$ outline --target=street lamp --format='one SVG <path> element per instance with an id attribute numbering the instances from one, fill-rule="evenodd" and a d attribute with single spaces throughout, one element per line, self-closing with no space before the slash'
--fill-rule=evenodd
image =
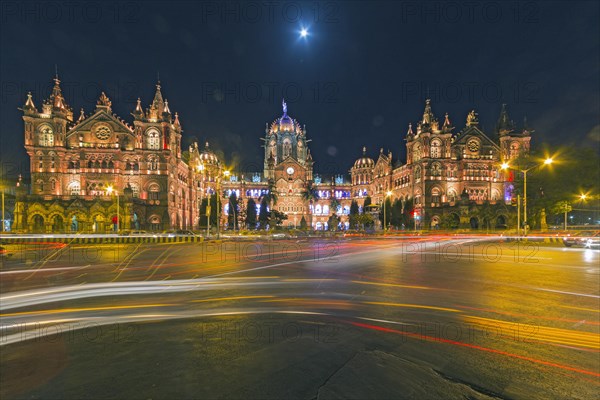
<path id="1" fill-rule="evenodd" d="M 524 194 L 523 198 L 524 222 L 523 220 L 524 226 L 524 232 L 526 236 L 527 234 L 528 225 L 527 218 L 527 172 L 536 168 L 543 165 L 549 165 L 553 163 L 553 159 L 549 157 L 550 158 L 546 158 L 542 164 L 537 164 L 531 167 L 526 169 L 514 168 L 510 166 L 507 162 L 502 162 L 501 169 L 505 170 L 509 169 L 513 169 L 522 172 L 524 177 Z"/>
<path id="2" fill-rule="evenodd" d="M 220 201 L 221 193 L 221 174 L 219 174 L 218 173 L 216 185 L 217 187 L 217 239 L 221 238 L 220 237 L 221 213 L 221 199 Z M 230 171 L 226 170 L 221 173 L 225 177 L 229 177 L 230 175 Z"/>
<path id="3" fill-rule="evenodd" d="M 117 234 L 119 234 L 120 226 L 120 212 L 119 195 L 116 189 L 115 190 L 112 186 L 108 186 L 107 191 L 111 196 L 114 191 L 117 201 L 117 217 L 116 230 Z"/>
<path id="4" fill-rule="evenodd" d="M 5 198 L 4 187 L 2 186 L 0 186 L 1 192 L 1 199 L 2 219 L 2 225 L 1 232 L 5 232 Z"/>
<path id="5" fill-rule="evenodd" d="M 383 220 L 384 226 L 384 234 L 387 230 L 386 215 L 387 213 L 386 208 L 387 204 L 387 198 L 391 196 L 393 194 L 391 191 L 387 191 L 384 198 L 384 222 Z"/>

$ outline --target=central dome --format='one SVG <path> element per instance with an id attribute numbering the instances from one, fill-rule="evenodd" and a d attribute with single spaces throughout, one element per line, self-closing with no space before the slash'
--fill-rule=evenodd
<path id="1" fill-rule="evenodd" d="M 206 141 L 204 150 L 199 154 L 200 159 L 204 164 L 211 165 L 219 165 L 220 163 L 217 156 L 216 155 L 209 147 L 209 143 L 207 142 Z"/>
<path id="2" fill-rule="evenodd" d="M 360 158 L 356 160 L 354 164 L 354 168 L 373 168 L 375 163 L 374 160 L 366 156 L 366 147 L 363 147 L 363 157 Z"/>

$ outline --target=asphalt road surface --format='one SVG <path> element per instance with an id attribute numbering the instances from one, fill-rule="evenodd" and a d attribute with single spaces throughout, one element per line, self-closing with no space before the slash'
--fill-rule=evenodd
<path id="1" fill-rule="evenodd" d="M 10 248 L 13 256 L 3 259 L 0 271 L 0 398 L 5 399 L 173 399 L 177 398 L 304 399 L 493 399 L 591 399 L 600 397 L 600 267 L 598 250 L 528 245 L 485 238 L 420 237 L 399 239 L 295 240 L 185 244 L 63 246 L 52 243 Z"/>

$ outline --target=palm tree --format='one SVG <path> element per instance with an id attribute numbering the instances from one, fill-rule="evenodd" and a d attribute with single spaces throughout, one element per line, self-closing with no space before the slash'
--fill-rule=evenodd
<path id="1" fill-rule="evenodd" d="M 259 200 L 265 199 L 269 205 L 269 207 L 277 205 L 278 197 L 276 189 L 276 186 L 273 180 L 270 179 L 268 182 L 268 193 L 264 194 L 265 195 L 260 196 Z"/>
<path id="2" fill-rule="evenodd" d="M 310 220 L 309 224 L 311 228 L 312 226 L 312 206 L 314 202 L 319 200 L 319 196 L 318 191 L 314 187 L 312 182 L 309 182 L 306 187 L 302 194 L 302 199 L 310 204 L 309 211 Z"/>

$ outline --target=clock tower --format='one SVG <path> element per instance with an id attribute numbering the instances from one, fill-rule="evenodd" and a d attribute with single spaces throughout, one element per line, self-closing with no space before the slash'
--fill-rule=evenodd
<path id="1" fill-rule="evenodd" d="M 288 225 L 297 226 L 304 215 L 308 213 L 308 206 L 303 199 L 303 195 L 307 187 L 313 178 L 313 162 L 307 144 L 310 140 L 306 138 L 306 129 L 288 115 L 285 99 L 282 103 L 283 115 L 266 128 L 265 145 L 264 175 L 270 182 L 273 189 L 277 190 L 278 201 L 274 208 L 288 215 Z"/>

